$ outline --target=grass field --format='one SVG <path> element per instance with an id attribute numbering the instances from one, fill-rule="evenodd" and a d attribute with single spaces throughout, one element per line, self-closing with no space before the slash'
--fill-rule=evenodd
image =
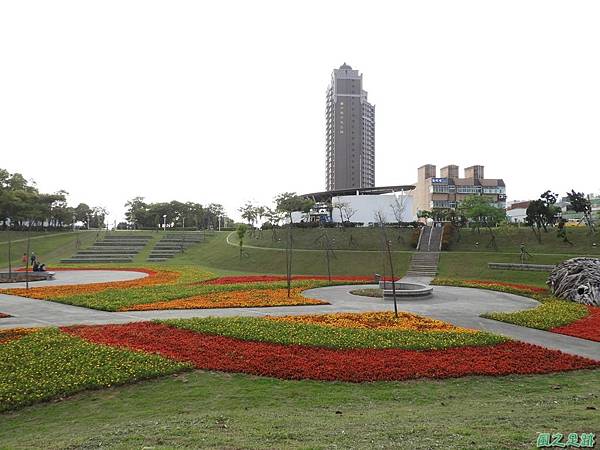
<path id="1" fill-rule="evenodd" d="M 520 254 L 520 243 L 525 243 L 528 251 L 537 259 L 536 254 L 543 253 L 571 255 L 600 255 L 600 232 L 592 234 L 585 227 L 567 228 L 567 235 L 573 246 L 568 244 L 557 238 L 555 229 L 551 229 L 546 233 L 542 232 L 542 241 L 540 245 L 529 227 L 501 227 L 494 229 L 498 251 L 499 252 Z M 482 229 L 479 234 L 476 230 L 465 229 L 460 232 L 460 239 L 452 244 L 451 251 L 488 252 L 494 250 L 486 247 L 490 240 L 490 235 L 487 230 Z"/>
<path id="2" fill-rule="evenodd" d="M 502 253 L 496 253 L 472 252 L 468 253 L 462 252 L 442 252 L 438 268 L 438 276 L 442 278 L 454 278 L 467 279 L 490 280 L 529 284 L 539 286 L 544 286 L 549 274 L 545 272 L 524 271 L 512 270 L 500 270 L 488 268 L 488 262 L 513 263 L 519 263 L 519 255 Z M 530 262 L 536 264 L 556 264 L 572 256 L 556 255 L 536 255 Z"/>
<path id="3" fill-rule="evenodd" d="M 359 228 L 305 229 L 293 229 L 293 247 L 300 249 L 323 249 L 325 245 L 324 235 L 327 234 L 333 248 L 339 250 L 382 250 L 382 234 L 380 228 L 358 227 Z M 285 248 L 287 230 L 278 229 L 274 235 L 271 229 L 262 231 L 258 230 L 248 236 L 248 245 L 272 248 Z M 402 229 L 386 228 L 385 232 L 392 245 L 393 250 L 413 251 L 414 249 L 411 245 L 411 237 L 414 229 Z"/>
<path id="4" fill-rule="evenodd" d="M 488 449 L 534 449 L 538 432 L 598 432 L 600 425 L 598 412 L 600 381 L 597 370 L 551 375 L 492 378 L 476 377 L 448 380 L 357 384 L 284 381 L 266 378 L 195 371 L 152 381 L 77 395 L 68 401 L 34 406 L 0 416 L 0 441 L 5 448 L 156 448 L 333 448 Z"/>
<path id="5" fill-rule="evenodd" d="M 215 269 L 245 273 L 280 274 L 285 272 L 285 251 L 281 249 L 270 249 L 246 248 L 241 259 L 238 247 L 227 244 L 225 240 L 229 232 L 220 232 L 208 239 L 206 243 L 202 243 L 190 248 L 182 255 L 172 259 L 166 264 L 195 264 Z M 382 254 L 376 251 L 344 251 L 340 250 L 334 252 L 334 256 L 331 260 L 331 270 L 333 275 L 369 275 L 382 272 L 383 263 Z M 310 251 L 296 250 L 293 255 L 292 271 L 296 274 L 327 275 L 327 267 L 325 251 Z M 411 254 L 398 252 L 393 255 L 396 274 L 403 274 L 407 270 Z M 231 241 L 236 242 L 232 237 Z"/>
<path id="6" fill-rule="evenodd" d="M 96 239 L 97 231 L 78 231 L 76 232 L 62 232 L 58 233 L 54 232 L 32 232 L 30 242 L 30 253 L 35 252 L 41 262 L 48 264 L 55 263 L 63 258 L 72 256 L 76 251 L 76 242 L 78 236 L 81 243 L 82 248 L 91 245 Z M 20 232 L 10 232 L 12 241 L 11 260 L 14 265 L 19 265 L 23 254 L 27 252 L 27 234 Z M 8 268 L 8 232 L 2 231 L 0 234 L 0 268 Z"/>

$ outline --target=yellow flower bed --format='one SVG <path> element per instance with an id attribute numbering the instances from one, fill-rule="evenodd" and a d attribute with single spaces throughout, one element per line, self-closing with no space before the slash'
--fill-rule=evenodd
<path id="1" fill-rule="evenodd" d="M 319 300 L 311 299 L 305 297 L 300 294 L 305 288 L 292 288 L 290 297 L 287 296 L 287 289 L 261 289 L 241 291 L 224 291 L 161 302 L 142 304 L 120 309 L 124 311 L 179 309 L 206 308 L 260 307 L 281 306 L 310 305 L 328 304 Z"/>
<path id="2" fill-rule="evenodd" d="M 342 313 L 276 317 L 268 317 L 269 320 L 327 326 L 341 328 L 350 328 L 384 330 L 425 331 L 457 332 L 466 333 L 474 333 L 477 331 L 458 327 L 438 320 L 400 311 L 397 318 L 393 312 L 368 312 L 366 313 Z"/>

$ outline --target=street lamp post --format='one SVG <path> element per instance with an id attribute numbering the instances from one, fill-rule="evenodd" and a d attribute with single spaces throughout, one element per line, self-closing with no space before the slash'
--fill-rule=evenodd
<path id="1" fill-rule="evenodd" d="M 164 230 L 166 233 L 166 220 L 167 216 L 165 213 L 163 216 L 164 225 L 163 223 Z"/>
<path id="2" fill-rule="evenodd" d="M 87 228 L 89 231 L 90 227 L 91 214 L 89 213 L 86 214 L 87 218 Z"/>

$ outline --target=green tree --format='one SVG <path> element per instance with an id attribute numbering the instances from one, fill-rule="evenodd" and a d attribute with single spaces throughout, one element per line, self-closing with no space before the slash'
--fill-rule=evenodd
<path id="1" fill-rule="evenodd" d="M 248 225 L 244 224 L 239 224 L 237 227 L 236 231 L 239 243 L 240 258 L 240 262 L 242 260 L 243 252 L 243 248 L 244 240 L 246 236 L 248 228 Z"/>
<path id="2" fill-rule="evenodd" d="M 292 212 L 299 212 L 308 213 L 314 205 L 314 201 L 297 195 L 297 193 L 287 192 L 278 195 L 275 199 L 276 206 L 276 210 L 284 214 L 288 217 L 290 224 L 293 224 Z"/>
<path id="3" fill-rule="evenodd" d="M 138 196 L 132 199 L 127 201 L 124 206 L 127 208 L 125 213 L 125 217 L 128 223 L 135 229 L 140 228 L 146 225 L 148 218 L 148 205 L 144 201 L 144 197 Z"/>
<path id="4" fill-rule="evenodd" d="M 249 226 L 254 227 L 257 220 L 257 209 L 252 203 L 248 201 L 241 207 L 237 210 L 240 212 L 242 219 L 246 220 Z"/>
<path id="5" fill-rule="evenodd" d="M 466 198 L 460 203 L 459 210 L 460 214 L 464 215 L 470 221 L 475 224 L 478 234 L 481 227 L 486 227 L 490 236 L 490 240 L 487 247 L 497 250 L 496 237 L 493 228 L 497 227 L 498 223 L 506 217 L 506 213 L 504 209 L 499 208 L 491 204 L 492 200 L 485 196 L 473 195 Z"/>
<path id="6" fill-rule="evenodd" d="M 567 199 L 569 203 L 569 209 L 577 213 L 582 213 L 585 222 L 591 232 L 595 232 L 595 227 L 593 222 L 592 211 L 592 205 L 590 200 L 586 197 L 584 193 L 571 190 L 571 192 L 567 192 Z"/>
<path id="7" fill-rule="evenodd" d="M 557 195 L 548 190 L 543 193 L 538 200 L 531 201 L 526 211 L 526 222 L 531 228 L 539 243 L 542 243 L 541 234 L 542 229 L 547 232 L 549 226 L 553 226 L 557 222 L 558 218 L 559 208 L 555 206 L 557 199 Z"/>

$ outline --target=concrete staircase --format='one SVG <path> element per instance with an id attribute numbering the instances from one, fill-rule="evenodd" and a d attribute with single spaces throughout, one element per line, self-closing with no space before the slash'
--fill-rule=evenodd
<path id="1" fill-rule="evenodd" d="M 60 263 L 122 263 L 131 262 L 136 255 L 147 245 L 148 241 L 152 239 L 152 236 L 136 235 L 108 235 L 103 240 L 95 242 L 91 247 L 78 251 L 72 258 L 62 259 Z"/>
<path id="2" fill-rule="evenodd" d="M 442 227 L 423 227 L 420 236 L 417 251 L 412 256 L 409 268 L 405 277 L 416 278 L 433 278 L 437 275 L 437 271 L 439 260 L 439 256 L 441 249 L 442 231 Z"/>
<path id="3" fill-rule="evenodd" d="M 150 262 L 159 262 L 164 261 L 177 255 L 184 252 L 187 248 L 200 242 L 203 242 L 205 238 L 204 233 L 200 232 L 187 232 L 183 233 L 169 233 L 160 240 L 151 251 L 147 260 Z"/>

